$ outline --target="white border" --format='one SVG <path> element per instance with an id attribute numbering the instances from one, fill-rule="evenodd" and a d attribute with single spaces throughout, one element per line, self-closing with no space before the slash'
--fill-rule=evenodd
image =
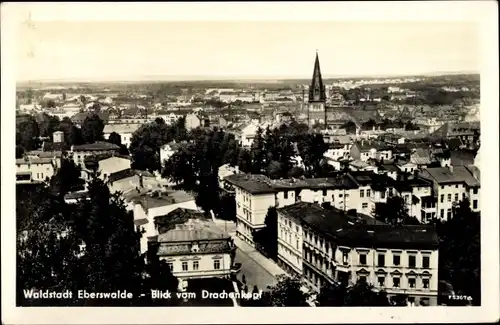
<path id="1" fill-rule="evenodd" d="M 2 93 L 1 119 L 2 193 L 2 321 L 6 324 L 72 324 L 95 323 L 124 324 L 143 323 L 157 324 L 164 323 L 306 323 L 337 322 L 349 323 L 372 322 L 383 323 L 406 322 L 486 322 L 499 320 L 499 265 L 498 154 L 498 10 L 496 1 L 444 1 L 440 2 L 345 2 L 327 3 L 323 2 L 259 3 L 104 3 L 97 4 L 69 3 L 3 3 L 1 7 Z M 307 21 L 356 20 L 360 21 L 389 20 L 438 20 L 442 21 L 459 20 L 477 21 L 481 26 L 481 132 L 482 152 L 486 154 L 482 161 L 482 223 L 481 227 L 482 251 L 482 307 L 435 307 L 406 309 L 402 308 L 336 308 L 332 309 L 300 308 L 261 308 L 257 311 L 252 308 L 203 308 L 199 311 L 188 308 L 65 308 L 15 308 L 15 220 L 14 187 L 15 181 L 12 164 L 14 153 L 14 113 L 15 99 L 15 56 L 16 26 L 28 18 L 29 11 L 33 20 L 87 21 L 92 20 L 182 20 L 213 21 L 230 20 Z"/>

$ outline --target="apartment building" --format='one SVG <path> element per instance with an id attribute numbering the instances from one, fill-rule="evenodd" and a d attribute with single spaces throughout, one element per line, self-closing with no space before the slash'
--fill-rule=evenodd
<path id="1" fill-rule="evenodd" d="M 195 211 L 177 209 L 165 216 L 161 221 L 158 217 L 155 221 L 160 230 L 156 240 L 151 242 L 150 249 L 154 247 L 160 260 L 166 261 L 173 275 L 183 282 L 190 279 L 195 279 L 215 277 L 226 277 L 236 271 L 233 267 L 236 248 L 230 235 L 226 233 L 214 224 L 212 220 L 203 218 L 202 214 Z"/>
<path id="2" fill-rule="evenodd" d="M 324 209 L 315 204 L 301 202 L 278 209 L 278 263 L 290 274 L 299 275 L 317 291 L 324 285 L 335 282 L 341 282 L 348 286 L 360 281 L 367 281 L 377 289 L 386 291 L 389 297 L 398 294 L 407 295 L 409 305 L 437 305 L 438 288 L 438 247 L 437 235 L 433 226 L 407 226 L 395 227 L 382 224 L 364 224 L 356 223 L 341 211 Z"/>
<path id="3" fill-rule="evenodd" d="M 34 156 L 25 156 L 24 158 L 16 159 L 16 182 L 43 182 L 49 180 L 55 173 L 59 164 L 54 158 L 42 158 Z"/>
<path id="4" fill-rule="evenodd" d="M 119 146 L 108 142 L 101 141 L 97 141 L 97 142 L 90 144 L 77 145 L 71 146 L 71 154 L 75 164 L 78 166 L 84 166 L 85 160 L 86 157 L 99 155 L 108 154 L 112 155 L 117 153 L 119 149 Z"/>
<path id="5" fill-rule="evenodd" d="M 453 214 L 453 206 L 465 198 L 469 199 L 473 211 L 480 211 L 480 173 L 478 168 L 472 165 L 466 166 L 451 166 L 446 167 L 437 167 L 424 169 L 418 174 L 422 177 L 432 182 L 433 186 L 433 194 L 436 199 L 436 205 L 437 217 L 444 219 L 450 219 Z"/>

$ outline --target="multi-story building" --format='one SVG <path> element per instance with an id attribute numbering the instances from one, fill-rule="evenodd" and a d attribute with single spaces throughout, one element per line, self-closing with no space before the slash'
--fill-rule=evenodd
<path id="1" fill-rule="evenodd" d="M 389 297 L 399 294 L 407 295 L 410 305 L 436 305 L 438 290 L 438 242 L 435 228 L 431 226 L 403 226 L 397 227 L 380 224 L 370 225 L 353 222 L 348 216 L 337 210 L 326 210 L 315 204 L 301 202 L 278 209 L 278 257 L 280 265 L 291 274 L 299 275 L 311 285 L 313 289 L 318 290 L 327 283 L 340 282 L 348 286 L 360 281 L 365 281 L 373 285 L 376 289 L 386 291 Z"/>
<path id="2" fill-rule="evenodd" d="M 379 160 L 388 160 L 392 159 L 392 151 L 386 144 L 378 142 L 372 142 L 363 140 L 353 144 L 350 149 L 350 156 L 354 159 L 364 161 L 371 159 Z"/>
<path id="3" fill-rule="evenodd" d="M 71 146 L 71 150 L 70 154 L 71 154 L 75 164 L 78 166 L 84 167 L 85 159 L 86 157 L 107 154 L 113 155 L 117 153 L 120 148 L 116 145 L 108 142 L 99 141 L 90 144 L 76 145 Z"/>
<path id="4" fill-rule="evenodd" d="M 210 219 L 202 218 L 202 214 L 195 211 L 177 209 L 163 217 L 170 219 L 164 222 L 158 217 L 155 221 L 160 232 L 155 243 L 153 240 L 152 244 L 157 247 L 157 254 L 161 260 L 165 260 L 174 276 L 181 280 L 215 277 L 224 277 L 230 275 L 234 264 L 235 247 L 231 236 L 222 230 Z M 172 215 L 184 217 L 180 223 L 178 218 L 172 218 Z M 184 220 L 187 215 L 188 219 Z"/>
<path id="5" fill-rule="evenodd" d="M 120 135 L 121 140 L 121 144 L 125 145 L 128 149 L 131 143 L 132 135 L 140 128 L 141 124 L 122 124 L 115 123 L 111 124 L 105 124 L 103 131 L 104 137 L 106 140 L 109 139 L 110 134 L 114 132 Z"/>
<path id="6" fill-rule="evenodd" d="M 465 198 L 469 199 L 472 211 L 480 211 L 480 176 L 479 169 L 474 166 L 451 166 L 446 167 L 442 167 L 426 168 L 420 172 L 420 176 L 432 182 L 433 186 L 433 194 L 436 199 L 436 204 L 437 216 L 442 219 L 450 219 L 453 214 L 453 206 Z"/>
<path id="7" fill-rule="evenodd" d="M 43 182 L 49 180 L 55 173 L 57 169 L 58 163 L 60 166 L 60 162 L 56 162 L 57 158 L 42 158 L 30 156 L 25 156 L 24 158 L 16 159 L 16 182 Z"/>

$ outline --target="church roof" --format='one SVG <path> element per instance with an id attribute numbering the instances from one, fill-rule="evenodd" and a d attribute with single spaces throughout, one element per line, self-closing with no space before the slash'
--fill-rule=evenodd
<path id="1" fill-rule="evenodd" d="M 326 100 L 325 87 L 323 83 L 320 67 L 318 53 L 316 53 L 313 75 L 311 83 L 309 90 L 309 102 L 325 102 Z"/>

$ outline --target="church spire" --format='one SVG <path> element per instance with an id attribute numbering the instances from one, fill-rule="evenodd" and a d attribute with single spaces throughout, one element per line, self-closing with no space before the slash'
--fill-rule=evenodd
<path id="1" fill-rule="evenodd" d="M 312 81 L 309 90 L 309 102 L 326 102 L 325 86 L 324 86 L 321 73 L 318 53 L 316 50 L 316 55 L 314 67 Z"/>

